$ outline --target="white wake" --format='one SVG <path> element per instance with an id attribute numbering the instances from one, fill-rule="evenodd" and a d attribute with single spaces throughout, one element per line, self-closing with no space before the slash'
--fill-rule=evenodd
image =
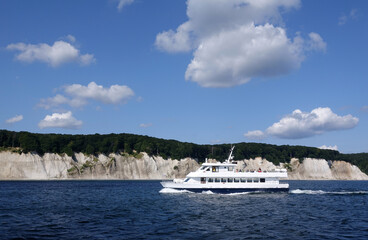
<path id="1" fill-rule="evenodd" d="M 295 190 L 291 190 L 290 193 L 297 194 L 329 194 L 344 195 L 361 194 L 368 194 L 368 191 L 332 191 L 314 190 L 305 190 L 297 189 Z"/>
<path id="2" fill-rule="evenodd" d="M 183 193 L 189 193 L 189 191 L 185 190 L 180 190 L 169 188 L 164 188 L 160 190 L 159 193 L 173 193 L 177 194 L 180 193 L 178 194 Z"/>

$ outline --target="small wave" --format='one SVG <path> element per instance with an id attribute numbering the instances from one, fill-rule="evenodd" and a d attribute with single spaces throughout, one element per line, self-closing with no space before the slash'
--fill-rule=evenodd
<path id="1" fill-rule="evenodd" d="M 239 193 L 234 193 L 224 194 L 227 195 L 231 195 L 229 196 L 236 195 L 242 195 L 258 193 L 259 192 L 237 192 Z"/>
<path id="2" fill-rule="evenodd" d="M 327 192 L 330 194 L 345 195 L 345 194 L 350 195 L 363 195 L 368 194 L 368 191 L 342 191 L 340 192 Z"/>
<path id="3" fill-rule="evenodd" d="M 207 195 L 216 194 L 214 193 L 210 190 L 206 191 L 202 191 L 202 194 L 209 194 Z"/>
<path id="4" fill-rule="evenodd" d="M 181 193 L 189 193 L 189 191 L 185 190 L 180 190 L 169 188 L 164 188 L 160 190 L 159 193 L 176 193 L 174 194 Z"/>
<path id="5" fill-rule="evenodd" d="M 290 193 L 297 194 L 324 194 L 327 192 L 320 190 L 305 190 L 298 189 L 294 190 L 291 190 Z"/>
<path id="6" fill-rule="evenodd" d="M 242 195 L 251 194 L 260 193 L 260 191 L 250 192 L 244 192 L 228 193 L 221 193 L 213 192 L 210 190 L 206 191 L 202 191 L 202 194 L 208 194 L 213 195 L 211 194 L 222 195 L 229 196 Z"/>
<path id="7" fill-rule="evenodd" d="M 305 190 L 297 189 L 295 190 L 291 190 L 290 193 L 297 194 L 330 194 L 343 195 L 347 195 L 364 194 L 368 194 L 368 191 L 332 191 L 314 190 Z"/>

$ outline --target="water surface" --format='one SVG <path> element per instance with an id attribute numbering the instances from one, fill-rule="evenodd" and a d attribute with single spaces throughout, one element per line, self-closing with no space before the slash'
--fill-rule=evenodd
<path id="1" fill-rule="evenodd" d="M 163 190 L 158 181 L 1 181 L 0 186 L 0 239 L 22 238 L 27 239 L 177 239 L 335 239 L 368 239 L 368 181 L 289 181 L 290 187 L 289 193 L 256 193 L 221 195 L 209 192 L 199 193 L 191 193 L 184 191 Z"/>

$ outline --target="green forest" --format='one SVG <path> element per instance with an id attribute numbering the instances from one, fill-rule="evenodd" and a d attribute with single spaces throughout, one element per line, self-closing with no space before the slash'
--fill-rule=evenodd
<path id="1" fill-rule="evenodd" d="M 188 157 L 195 158 L 198 162 L 202 162 L 207 158 L 213 158 L 221 161 L 227 158 L 229 153 L 230 144 L 202 145 L 172 140 L 168 140 L 146 136 L 122 133 L 120 134 L 102 134 L 80 135 L 58 134 L 40 134 L 25 132 L 17 132 L 5 130 L 0 130 L 0 146 L 2 150 L 12 149 L 23 153 L 34 152 L 41 155 L 45 153 L 51 153 L 66 154 L 73 157 L 74 152 L 81 152 L 87 154 L 96 155 L 101 153 L 107 155 L 111 153 L 118 153 L 122 152 L 130 154 L 144 152 L 150 155 L 161 156 L 165 159 L 169 158 L 176 159 L 180 159 Z M 343 154 L 333 150 L 325 150 L 313 147 L 280 145 L 282 146 L 259 143 L 249 143 L 244 142 L 231 144 L 236 147 L 234 153 L 234 160 L 246 159 L 258 157 L 265 158 L 275 164 L 282 162 L 290 162 L 290 158 L 297 158 L 301 161 L 305 158 L 319 158 L 329 160 L 343 160 L 358 166 L 364 172 L 368 175 L 368 153 L 347 154 Z"/>

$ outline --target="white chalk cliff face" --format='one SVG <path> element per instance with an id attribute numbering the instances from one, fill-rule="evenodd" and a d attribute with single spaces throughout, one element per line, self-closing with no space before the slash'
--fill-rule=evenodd
<path id="1" fill-rule="evenodd" d="M 168 159 L 166 160 L 161 157 L 149 156 L 145 153 L 137 154 L 135 157 L 124 154 L 116 154 L 93 156 L 88 156 L 81 153 L 77 153 L 72 157 L 65 155 L 46 153 L 42 157 L 37 154 L 28 153 L 26 154 L 20 154 L 7 151 L 5 152 L 0 152 L 0 180 L 41 180 L 64 179 L 162 179 L 184 178 L 190 172 L 197 170 L 199 165 L 194 159 L 188 158 L 178 160 Z M 308 158 L 300 163 L 298 159 L 292 159 L 289 165 L 281 163 L 278 167 L 265 159 L 258 158 L 238 161 L 238 170 L 256 170 L 260 168 L 263 170 L 270 170 L 280 167 L 284 167 L 288 168 L 288 179 L 312 180 L 368 180 L 368 176 L 362 172 L 355 166 L 343 161 L 327 161 L 323 159 L 312 159 Z"/>
<path id="2" fill-rule="evenodd" d="M 364 173 L 356 166 L 346 162 L 342 161 L 327 161 L 323 159 L 318 159 L 306 158 L 300 163 L 298 159 L 292 159 L 290 163 L 291 171 L 288 172 L 289 179 L 308 179 L 315 180 L 319 179 L 324 180 L 368 180 L 368 176 Z"/>
<path id="3" fill-rule="evenodd" d="M 140 154 L 139 158 L 135 158 L 127 155 L 113 154 L 106 156 L 101 154 L 97 157 L 93 156 L 87 156 L 82 153 L 76 153 L 73 158 L 66 155 L 62 155 L 46 153 L 42 157 L 36 154 L 29 153 L 25 154 L 21 154 L 9 152 L 0 152 L 0 179 L 5 180 L 18 180 L 22 179 L 37 180 L 66 179 L 161 179 L 184 178 L 189 172 L 194 171 L 199 167 L 198 163 L 194 160 L 189 158 L 178 160 L 174 160 L 170 159 L 166 160 L 161 157 L 151 157 L 144 153 Z"/>
<path id="4" fill-rule="evenodd" d="M 247 170 L 256 170 L 260 168 L 267 171 L 272 170 L 276 168 L 288 168 L 288 179 L 291 180 L 368 180 L 368 176 L 364 173 L 356 166 L 346 162 L 342 161 L 327 161 L 323 159 L 317 159 L 307 158 L 302 161 L 302 163 L 296 158 L 291 159 L 289 164 L 282 163 L 281 162 L 279 166 L 275 166 L 273 163 L 261 158 L 256 158 L 254 159 L 238 161 L 238 169 Z"/>

